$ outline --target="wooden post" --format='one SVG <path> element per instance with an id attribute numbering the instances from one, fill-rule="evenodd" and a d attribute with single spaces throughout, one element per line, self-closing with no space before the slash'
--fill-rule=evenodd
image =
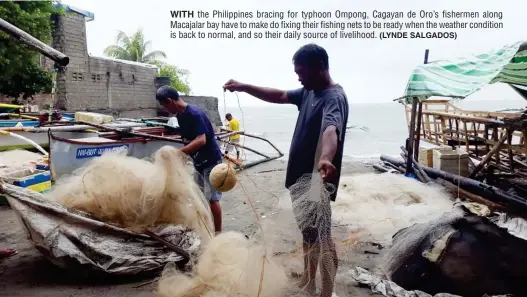
<path id="1" fill-rule="evenodd" d="M 411 117 L 410 130 L 409 141 L 407 151 L 408 151 L 407 162 L 407 168 L 406 173 L 407 177 L 413 171 L 412 163 L 412 159 L 415 154 L 415 159 L 418 160 L 419 147 L 420 137 L 420 129 L 422 118 L 422 102 L 416 102 L 419 101 L 417 97 L 414 97 L 412 101 L 412 110 Z M 425 49 L 424 64 L 428 64 L 429 49 Z M 417 122 L 416 121 L 416 114 L 417 108 L 418 106 Z"/>
<path id="2" fill-rule="evenodd" d="M 408 149 L 407 147 L 408 154 L 406 162 L 406 174 L 404 175 L 408 176 L 413 173 L 412 159 L 413 153 L 413 149 L 415 141 L 415 127 L 416 113 L 418 102 L 418 98 L 414 97 L 413 99 L 412 97 L 412 109 L 410 117 L 411 117 L 409 134 L 408 145 Z"/>
<path id="3" fill-rule="evenodd" d="M 419 158 L 419 149 L 421 130 L 422 114 L 422 110 L 423 106 L 422 102 L 419 102 L 418 105 L 417 115 L 416 128 L 416 135 L 414 152 L 414 156 L 415 160 L 418 160 Z"/>

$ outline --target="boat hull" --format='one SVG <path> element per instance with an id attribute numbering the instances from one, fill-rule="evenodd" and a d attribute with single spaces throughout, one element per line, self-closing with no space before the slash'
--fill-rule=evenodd
<path id="1" fill-rule="evenodd" d="M 106 152 L 123 148 L 127 148 L 127 155 L 137 158 L 144 158 L 152 156 L 157 150 L 166 145 L 173 146 L 180 149 L 183 145 L 178 143 L 167 141 L 148 139 L 112 140 L 100 137 L 96 137 L 69 139 L 60 137 L 54 133 L 50 133 L 50 168 L 54 179 L 56 180 L 64 175 L 70 174 L 75 170 L 85 165 L 90 161 Z"/>
<path id="2" fill-rule="evenodd" d="M 33 145 L 27 142 L 17 138 L 8 136 L 2 136 L 0 139 L 0 151 L 5 151 L 17 149 L 32 149 L 35 147 Z M 35 142 L 46 149 L 49 145 L 49 140 L 48 133 L 24 132 L 13 132 Z M 61 132 L 54 132 L 55 135 L 62 138 L 71 139 L 83 138 L 90 137 L 94 137 L 98 135 L 96 132 L 88 132 L 66 131 Z"/>

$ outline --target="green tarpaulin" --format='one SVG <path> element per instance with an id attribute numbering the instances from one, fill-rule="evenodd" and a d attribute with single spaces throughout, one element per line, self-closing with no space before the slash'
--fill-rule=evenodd
<path id="1" fill-rule="evenodd" d="M 486 53 L 458 59 L 437 61 L 419 66 L 412 72 L 403 97 L 407 103 L 411 103 L 413 98 L 417 98 L 421 101 L 425 100 L 432 96 L 448 97 L 455 98 L 463 98 L 477 91 L 486 85 L 498 82 L 514 85 L 527 86 L 527 43 L 517 42 L 517 43 Z"/>

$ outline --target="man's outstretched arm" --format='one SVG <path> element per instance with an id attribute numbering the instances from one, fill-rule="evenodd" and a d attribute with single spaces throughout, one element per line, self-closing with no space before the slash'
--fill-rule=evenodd
<path id="1" fill-rule="evenodd" d="M 271 103 L 282 104 L 291 103 L 288 98 L 287 91 L 275 89 L 273 88 L 261 87 L 248 84 L 242 84 L 240 87 L 240 91 L 244 92 L 260 99 L 267 102 Z"/>
<path id="2" fill-rule="evenodd" d="M 292 91 L 279 90 L 273 88 L 261 87 L 243 83 L 234 80 L 230 80 L 223 86 L 224 90 L 234 91 L 244 92 L 264 101 L 271 103 L 280 104 L 285 104 L 289 103 L 298 105 L 299 101 L 301 101 L 302 94 L 301 89 Z"/>

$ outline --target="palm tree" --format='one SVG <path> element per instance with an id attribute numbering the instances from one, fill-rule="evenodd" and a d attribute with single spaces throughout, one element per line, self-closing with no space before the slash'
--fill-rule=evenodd
<path id="1" fill-rule="evenodd" d="M 104 54 L 107 56 L 119 59 L 144 63 L 154 63 L 162 58 L 164 59 L 168 56 L 162 51 L 155 51 L 147 52 L 151 45 L 151 41 L 145 41 L 144 35 L 141 28 L 131 36 L 129 36 L 122 31 L 118 31 L 115 45 L 110 45 L 104 50 Z"/>

